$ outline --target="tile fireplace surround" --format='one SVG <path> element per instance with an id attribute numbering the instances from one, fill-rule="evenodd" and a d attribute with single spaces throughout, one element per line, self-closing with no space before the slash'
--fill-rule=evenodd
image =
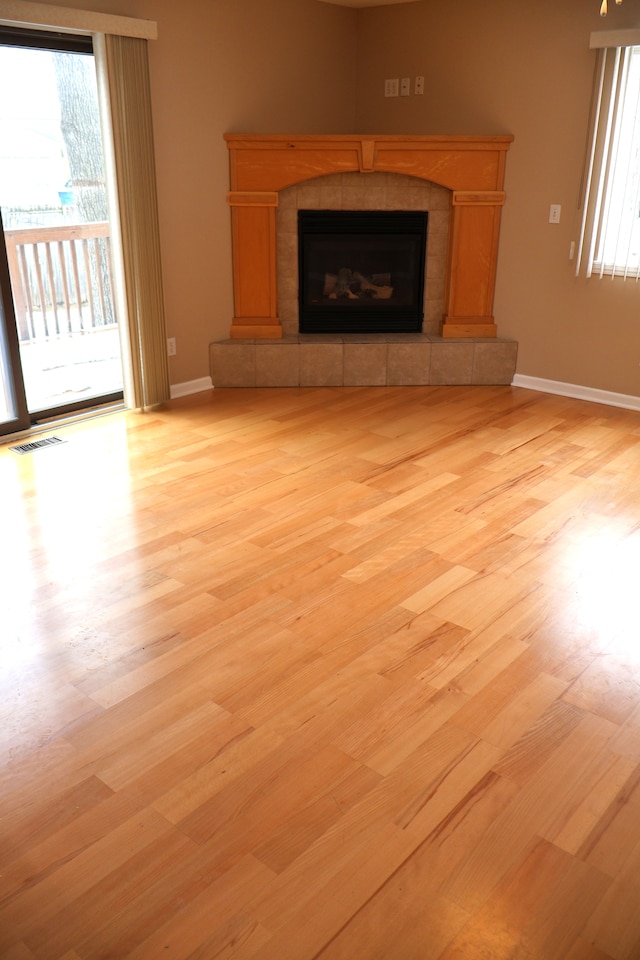
<path id="1" fill-rule="evenodd" d="M 498 338 L 492 311 L 505 159 L 512 137 L 358 136 L 302 136 L 226 135 L 231 161 L 231 188 L 228 198 L 231 207 L 235 312 L 229 339 L 211 345 L 211 373 L 215 387 L 350 385 L 483 384 L 510 383 L 515 371 L 517 342 Z M 302 335 L 297 332 L 297 209 L 394 210 L 425 210 L 429 212 L 423 334 Z"/>

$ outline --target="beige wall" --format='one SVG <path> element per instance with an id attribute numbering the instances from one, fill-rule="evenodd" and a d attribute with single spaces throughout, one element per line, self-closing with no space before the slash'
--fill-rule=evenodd
<path id="1" fill-rule="evenodd" d="M 171 383 L 179 383 L 209 375 L 208 344 L 228 336 L 233 313 L 229 209 L 225 200 L 229 184 L 228 152 L 222 136 L 226 132 L 319 132 L 336 126 L 341 133 L 351 131 L 354 118 L 354 66 L 346 39 L 353 30 L 355 12 L 309 0 L 179 0 L 139 0 L 125 5 L 159 21 L 159 40 L 150 46 L 168 334 L 177 337 L 177 355 L 171 362 Z"/>
<path id="2" fill-rule="evenodd" d="M 504 211 L 495 305 L 499 333 L 519 339 L 518 373 L 640 395 L 640 287 L 633 282 L 576 279 L 567 252 L 575 234 L 575 213 L 583 160 L 594 58 L 587 45 L 592 29 L 640 25 L 637 0 L 613 5 L 605 22 L 598 15 L 599 0 L 430 0 L 357 10 L 309 0 L 68 0 L 66 5 L 158 20 L 159 38 L 150 48 L 168 334 L 177 338 L 177 356 L 170 361 L 172 384 L 208 376 L 208 343 L 227 336 L 233 312 L 228 207 L 228 161 L 223 132 L 515 134 L 507 160 L 507 202 Z M 425 96 L 384 99 L 383 79 L 418 74 L 426 76 Z M 550 202 L 563 205 L 560 225 L 547 223 Z"/>
<path id="3" fill-rule="evenodd" d="M 519 339 L 518 373 L 635 395 L 640 394 L 640 287 L 634 281 L 576 279 L 568 258 L 571 239 L 576 237 L 576 209 L 584 155 L 595 54 L 587 48 L 591 30 L 640 25 L 639 4 L 626 0 L 620 8 L 612 3 L 606 21 L 598 16 L 599 0 L 498 0 L 491 4 L 473 0 L 426 1 L 359 12 L 359 70 L 357 96 L 357 130 L 391 133 L 515 134 L 507 159 L 507 201 L 503 214 L 495 305 L 499 334 Z M 384 100 L 384 78 L 425 75 L 425 96 Z M 549 204 L 563 205 L 560 225 L 548 224 Z"/>

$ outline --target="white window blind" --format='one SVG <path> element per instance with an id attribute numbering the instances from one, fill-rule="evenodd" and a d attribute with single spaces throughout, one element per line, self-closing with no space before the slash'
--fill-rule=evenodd
<path id="1" fill-rule="evenodd" d="M 594 101 L 592 134 L 585 180 L 585 194 L 576 268 L 577 274 L 584 267 L 586 276 L 604 276 L 640 279 L 640 45 L 603 46 L 599 49 Z"/>

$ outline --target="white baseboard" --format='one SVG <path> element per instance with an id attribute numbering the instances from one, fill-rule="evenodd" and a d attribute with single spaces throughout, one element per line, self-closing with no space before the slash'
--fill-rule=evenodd
<path id="1" fill-rule="evenodd" d="M 210 376 L 186 382 L 171 385 L 170 390 L 171 399 L 173 399 L 213 389 L 213 384 Z"/>
<path id="2" fill-rule="evenodd" d="M 526 388 L 552 394 L 633 410 L 640 411 L 640 396 L 629 395 L 596 389 L 574 384 L 516 374 L 511 382 L 513 386 Z"/>
<path id="3" fill-rule="evenodd" d="M 525 388 L 547 393 L 633 410 L 640 411 L 640 396 L 629 395 L 587 387 L 580 385 L 517 374 L 515 374 L 512 381 L 513 386 Z M 171 398 L 173 399 L 213 389 L 212 377 L 204 377 L 199 379 L 171 385 Z"/>

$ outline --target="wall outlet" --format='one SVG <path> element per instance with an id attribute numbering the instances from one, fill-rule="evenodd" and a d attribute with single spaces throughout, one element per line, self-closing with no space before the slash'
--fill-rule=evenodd
<path id="1" fill-rule="evenodd" d="M 414 95 L 424 95 L 424 76 L 416 76 L 414 82 Z"/>
<path id="2" fill-rule="evenodd" d="M 561 204 L 551 204 L 549 211 L 549 223 L 552 223 L 556 224 L 560 222 L 561 208 Z"/>
<path id="3" fill-rule="evenodd" d="M 171 337 L 167 339 L 167 356 L 171 357 L 176 355 L 176 337 Z"/>
<path id="4" fill-rule="evenodd" d="M 399 78 L 389 79 L 385 80 L 385 91 L 384 93 L 385 97 L 397 97 L 399 94 Z"/>
<path id="5" fill-rule="evenodd" d="M 401 78 L 400 85 L 400 96 L 409 96 L 411 91 L 411 81 L 409 77 Z"/>

